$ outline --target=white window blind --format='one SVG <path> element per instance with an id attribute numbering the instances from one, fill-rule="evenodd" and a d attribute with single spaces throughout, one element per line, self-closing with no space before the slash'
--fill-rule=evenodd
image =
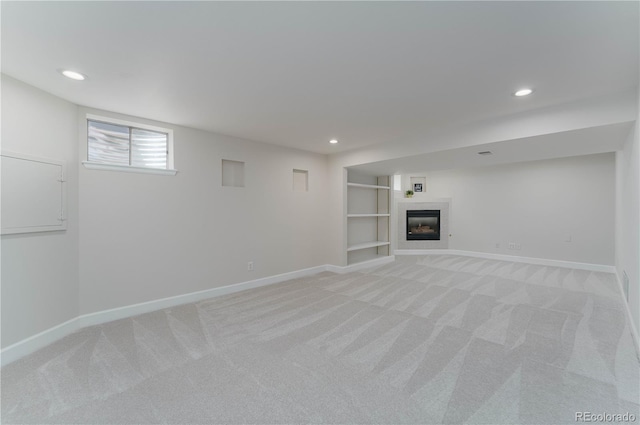
<path id="1" fill-rule="evenodd" d="M 112 123 L 93 120 L 88 120 L 88 161 L 93 163 L 156 169 L 168 169 L 169 141 L 169 134 L 167 133 Z"/>
<path id="2" fill-rule="evenodd" d="M 167 133 L 160 133 L 152 131 L 132 128 L 131 131 L 131 137 L 130 141 L 131 147 L 131 166 L 167 169 L 167 157 L 168 151 L 167 147 L 168 137 Z"/>

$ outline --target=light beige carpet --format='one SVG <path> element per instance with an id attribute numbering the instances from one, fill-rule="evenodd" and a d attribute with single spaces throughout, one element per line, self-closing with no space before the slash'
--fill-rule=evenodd
<path id="1" fill-rule="evenodd" d="M 611 274 L 445 255 L 398 258 L 394 263 L 372 270 L 342 275 L 326 273 L 88 328 L 2 369 L 2 423 L 314 423 L 509 424 L 524 423 L 547 424 L 575 423 L 576 412 L 620 414 L 628 412 L 639 418 L 639 366 L 615 277 Z"/>

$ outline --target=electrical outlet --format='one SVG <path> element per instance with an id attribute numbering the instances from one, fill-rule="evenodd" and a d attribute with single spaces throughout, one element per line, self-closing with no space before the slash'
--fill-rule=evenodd
<path id="1" fill-rule="evenodd" d="M 521 250 L 521 245 L 520 243 L 516 243 L 515 245 L 514 243 L 515 247 L 514 249 L 517 250 Z"/>
<path id="2" fill-rule="evenodd" d="M 495 248 L 500 248 L 500 243 L 496 243 L 495 246 Z"/>
<path id="3" fill-rule="evenodd" d="M 247 269 L 249 271 L 253 271 L 254 269 L 254 263 L 255 262 L 252 261 L 248 262 Z"/>
<path id="4" fill-rule="evenodd" d="M 512 242 L 511 241 L 508 245 L 508 249 L 513 250 L 517 249 L 516 248 L 516 244 Z"/>

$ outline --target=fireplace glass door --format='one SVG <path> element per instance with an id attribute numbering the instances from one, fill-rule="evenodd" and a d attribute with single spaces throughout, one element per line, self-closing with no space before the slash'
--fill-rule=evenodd
<path id="1" fill-rule="evenodd" d="M 440 240 L 440 210 L 407 210 L 407 231 L 406 240 Z"/>

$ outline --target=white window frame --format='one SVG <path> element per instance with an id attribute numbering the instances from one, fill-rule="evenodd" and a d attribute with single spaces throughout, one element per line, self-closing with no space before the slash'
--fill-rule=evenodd
<path id="1" fill-rule="evenodd" d="M 86 160 L 81 162 L 87 169 L 113 171 L 129 172 L 136 173 L 166 175 L 176 175 L 177 171 L 174 167 L 174 161 L 173 150 L 174 146 L 173 139 L 173 130 L 171 129 L 135 122 L 90 114 L 86 114 L 87 129 L 89 121 L 95 121 L 145 130 L 148 130 L 167 134 L 167 169 L 118 165 L 93 162 Z M 85 141 L 87 148 L 87 156 L 88 154 L 88 134 Z"/>

